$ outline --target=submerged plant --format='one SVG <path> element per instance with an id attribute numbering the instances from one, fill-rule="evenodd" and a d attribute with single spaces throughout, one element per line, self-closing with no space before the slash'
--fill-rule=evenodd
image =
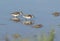
<path id="1" fill-rule="evenodd" d="M 10 41 L 8 33 L 6 33 L 5 38 L 4 36 L 5 41 Z"/>
<path id="2" fill-rule="evenodd" d="M 20 34 L 14 34 L 13 37 L 13 41 L 22 41 L 22 38 Z"/>
<path id="3" fill-rule="evenodd" d="M 18 34 L 14 34 L 13 36 L 14 38 L 18 38 L 22 36 Z"/>
<path id="4" fill-rule="evenodd" d="M 48 36 L 43 32 L 42 35 L 38 35 L 38 36 L 35 35 L 32 39 L 30 38 L 23 38 L 25 39 L 19 38 L 21 36 L 17 34 L 14 35 L 15 40 L 13 41 L 54 41 L 55 32 L 54 28 L 53 30 L 51 30 Z M 16 38 L 17 38 L 17 39 L 16 40 Z"/>

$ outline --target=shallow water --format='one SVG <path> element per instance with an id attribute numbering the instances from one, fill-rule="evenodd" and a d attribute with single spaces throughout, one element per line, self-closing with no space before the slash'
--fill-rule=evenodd
<path id="1" fill-rule="evenodd" d="M 60 35 L 60 28 L 57 26 L 56 25 L 60 24 L 60 16 L 56 17 L 53 16 L 52 13 L 57 11 L 60 12 L 60 5 L 59 7 L 60 3 L 60 0 L 10 0 L 6 1 L 4 0 L 0 0 L 0 24 L 6 24 L 4 25 L 0 25 L 0 32 L 1 34 L 0 35 L 1 37 L 5 35 L 7 33 L 10 35 L 17 33 L 21 34 L 23 38 L 24 37 L 31 36 L 32 35 L 39 34 L 43 31 L 45 31 L 47 33 L 53 28 L 55 28 L 56 32 L 56 37 L 55 41 L 59 41 L 60 39 L 59 40 L 60 36 L 59 33 Z M 43 27 L 38 29 L 30 27 L 31 26 L 27 26 L 20 23 L 16 23 L 11 21 L 10 18 L 12 18 L 11 14 L 10 13 L 15 11 L 19 11 L 20 7 L 21 9 L 23 12 L 23 13 L 27 14 L 31 14 L 35 16 L 36 17 L 32 19 L 35 20 L 35 24 L 40 24 L 38 23 L 45 25 Z M 21 18 L 21 17 L 20 16 L 20 18 Z"/>

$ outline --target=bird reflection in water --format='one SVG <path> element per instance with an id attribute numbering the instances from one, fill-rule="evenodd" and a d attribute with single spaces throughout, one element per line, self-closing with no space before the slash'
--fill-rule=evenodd
<path id="1" fill-rule="evenodd" d="M 34 23 L 31 21 L 23 21 L 23 24 L 26 25 L 32 25 Z"/>
<path id="2" fill-rule="evenodd" d="M 60 12 L 54 12 L 53 15 L 56 16 L 60 16 Z"/>
<path id="3" fill-rule="evenodd" d="M 20 18 L 15 18 L 17 17 L 10 19 L 15 22 L 20 22 Z"/>

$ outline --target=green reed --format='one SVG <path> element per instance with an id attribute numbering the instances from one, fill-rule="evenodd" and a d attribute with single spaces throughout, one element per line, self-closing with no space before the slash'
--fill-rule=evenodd
<path id="1" fill-rule="evenodd" d="M 38 41 L 54 41 L 55 34 L 55 30 L 53 30 L 55 29 L 51 30 L 48 36 L 44 33 L 39 37 L 41 38 L 38 38 Z"/>
<path id="2" fill-rule="evenodd" d="M 55 30 L 53 29 L 49 33 L 47 36 L 45 33 L 42 33 L 42 35 L 39 35 L 36 38 L 33 38 L 31 39 L 30 38 L 28 39 L 28 38 L 21 39 L 21 36 L 20 39 L 18 39 L 16 40 L 16 39 L 14 41 L 54 41 L 54 37 L 55 37 Z M 36 40 L 36 39 L 38 39 Z M 33 40 L 32 40 L 33 39 Z M 35 39 L 35 40 L 34 39 Z"/>

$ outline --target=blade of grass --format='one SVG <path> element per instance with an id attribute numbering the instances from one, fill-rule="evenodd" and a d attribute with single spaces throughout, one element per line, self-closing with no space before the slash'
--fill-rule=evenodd
<path id="1" fill-rule="evenodd" d="M 39 41 L 47 41 L 47 37 L 45 33 L 44 34 L 44 30 L 40 37 Z"/>
<path id="2" fill-rule="evenodd" d="M 48 38 L 48 41 L 54 41 L 55 32 L 54 28 L 53 31 L 52 29 Z"/>

